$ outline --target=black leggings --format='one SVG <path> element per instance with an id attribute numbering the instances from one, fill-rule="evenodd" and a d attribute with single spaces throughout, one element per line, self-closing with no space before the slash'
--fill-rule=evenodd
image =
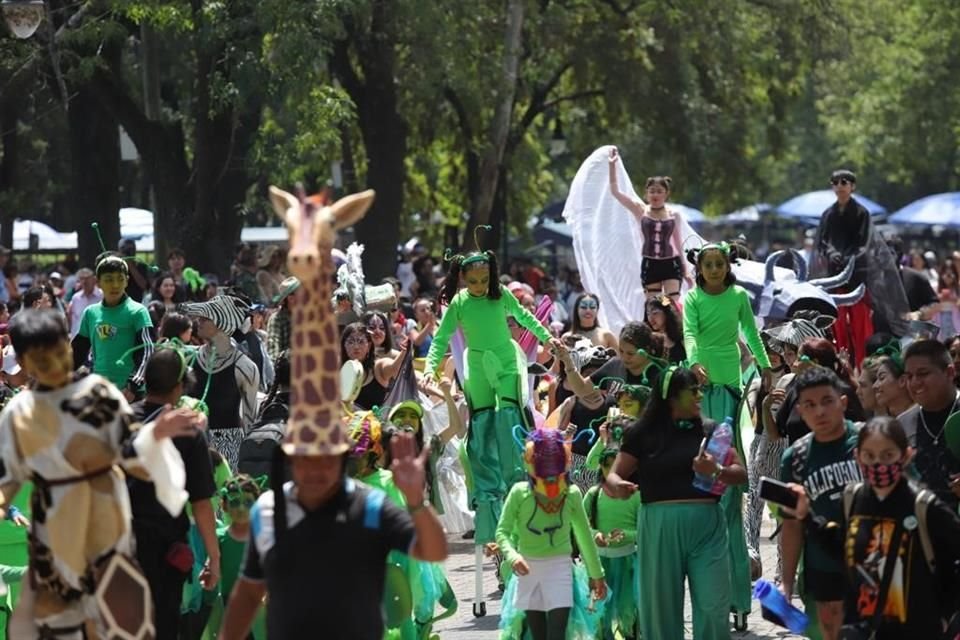
<path id="1" fill-rule="evenodd" d="M 525 611 L 527 624 L 534 640 L 565 640 L 570 608 L 558 608 L 547 612 L 539 611 Z"/>

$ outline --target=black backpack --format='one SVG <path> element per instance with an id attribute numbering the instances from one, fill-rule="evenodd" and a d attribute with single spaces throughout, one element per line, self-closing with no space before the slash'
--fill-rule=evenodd
<path id="1" fill-rule="evenodd" d="M 257 424 L 245 437 L 240 446 L 238 454 L 238 472 L 246 474 L 254 478 L 265 476 L 269 482 L 271 474 L 272 461 L 276 449 L 281 446 L 286 430 L 286 422 L 289 416 L 289 408 L 286 403 L 277 401 L 263 408 Z"/>

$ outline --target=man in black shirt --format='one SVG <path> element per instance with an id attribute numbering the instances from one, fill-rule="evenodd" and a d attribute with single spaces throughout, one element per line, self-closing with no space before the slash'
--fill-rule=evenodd
<path id="1" fill-rule="evenodd" d="M 960 395 L 955 384 L 955 369 L 947 347 L 937 340 L 919 340 L 911 344 L 904 353 L 904 365 L 908 391 L 918 405 L 901 415 L 900 420 L 916 452 L 914 466 L 924 484 L 955 512 L 960 504 L 960 462 L 947 447 L 944 431 L 946 419 L 960 409 Z"/>
<path id="2" fill-rule="evenodd" d="M 385 497 L 382 491 L 367 487 L 345 477 L 346 453 L 290 456 L 293 481 L 283 485 L 283 500 L 279 505 L 272 490 L 262 495 L 251 512 L 251 536 L 247 548 L 247 557 L 229 604 L 220 638 L 224 640 L 244 640 L 263 597 L 269 592 L 270 602 L 267 614 L 268 637 L 272 640 L 291 640 L 314 636 L 332 640 L 380 640 L 383 636 L 382 602 L 387 554 L 395 549 L 423 561 L 440 562 L 447 558 L 446 541 L 437 516 L 424 498 L 426 446 L 418 457 L 412 434 L 401 434 L 391 439 L 393 481 L 407 499 L 406 511 Z M 347 442 L 343 431 L 335 440 Z"/>
<path id="3" fill-rule="evenodd" d="M 137 559 L 150 585 L 154 603 L 156 640 L 177 640 L 183 585 L 193 566 L 193 555 L 187 542 L 190 523 L 185 512 L 174 518 L 157 501 L 153 483 L 128 476 L 128 483 L 136 544 Z M 173 438 L 173 443 L 183 460 L 186 473 L 186 488 L 194 517 L 208 554 L 208 563 L 202 578 L 205 588 L 213 590 L 220 578 L 220 558 L 215 522 L 211 500 L 216 490 L 208 447 L 202 433 L 195 436 Z M 166 348 L 155 351 L 147 363 L 145 374 L 146 397 L 131 407 L 137 420 L 143 423 L 150 421 L 166 406 L 176 406 L 182 394 L 183 380 L 186 373 L 183 357 L 175 350 Z"/>
<path id="4" fill-rule="evenodd" d="M 822 214 L 817 233 L 816 248 L 819 258 L 825 261 L 828 274 L 832 276 L 842 272 L 851 258 L 856 258 L 855 271 L 844 289 L 850 291 L 866 281 L 868 267 L 866 253 L 872 231 L 870 214 L 852 195 L 856 188 L 856 175 L 851 171 L 842 169 L 833 172 L 829 181 L 838 200 Z M 863 344 L 873 331 L 869 293 L 856 304 L 838 308 L 838 316 L 833 328 L 838 348 L 848 350 L 859 364 L 864 357 Z"/>

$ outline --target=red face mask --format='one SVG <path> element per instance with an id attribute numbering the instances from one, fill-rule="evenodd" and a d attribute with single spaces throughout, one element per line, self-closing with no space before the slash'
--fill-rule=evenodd
<path id="1" fill-rule="evenodd" d="M 901 477 L 903 470 L 903 463 L 900 461 L 890 464 L 883 464 L 861 465 L 863 476 L 870 485 L 876 488 L 883 489 L 894 485 Z"/>

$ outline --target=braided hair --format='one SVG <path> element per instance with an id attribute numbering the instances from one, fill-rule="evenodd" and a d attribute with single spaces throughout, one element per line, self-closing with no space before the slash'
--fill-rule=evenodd
<path id="1" fill-rule="evenodd" d="M 500 298 L 502 292 L 496 255 L 493 251 L 488 250 L 483 252 L 477 251 L 471 252 L 465 255 L 458 254 L 448 258 L 450 265 L 442 287 L 438 295 L 437 300 L 439 306 L 447 305 L 457 293 L 460 287 L 460 276 L 478 265 L 487 265 L 490 272 L 489 286 L 487 295 L 489 299 L 496 300 Z"/>

